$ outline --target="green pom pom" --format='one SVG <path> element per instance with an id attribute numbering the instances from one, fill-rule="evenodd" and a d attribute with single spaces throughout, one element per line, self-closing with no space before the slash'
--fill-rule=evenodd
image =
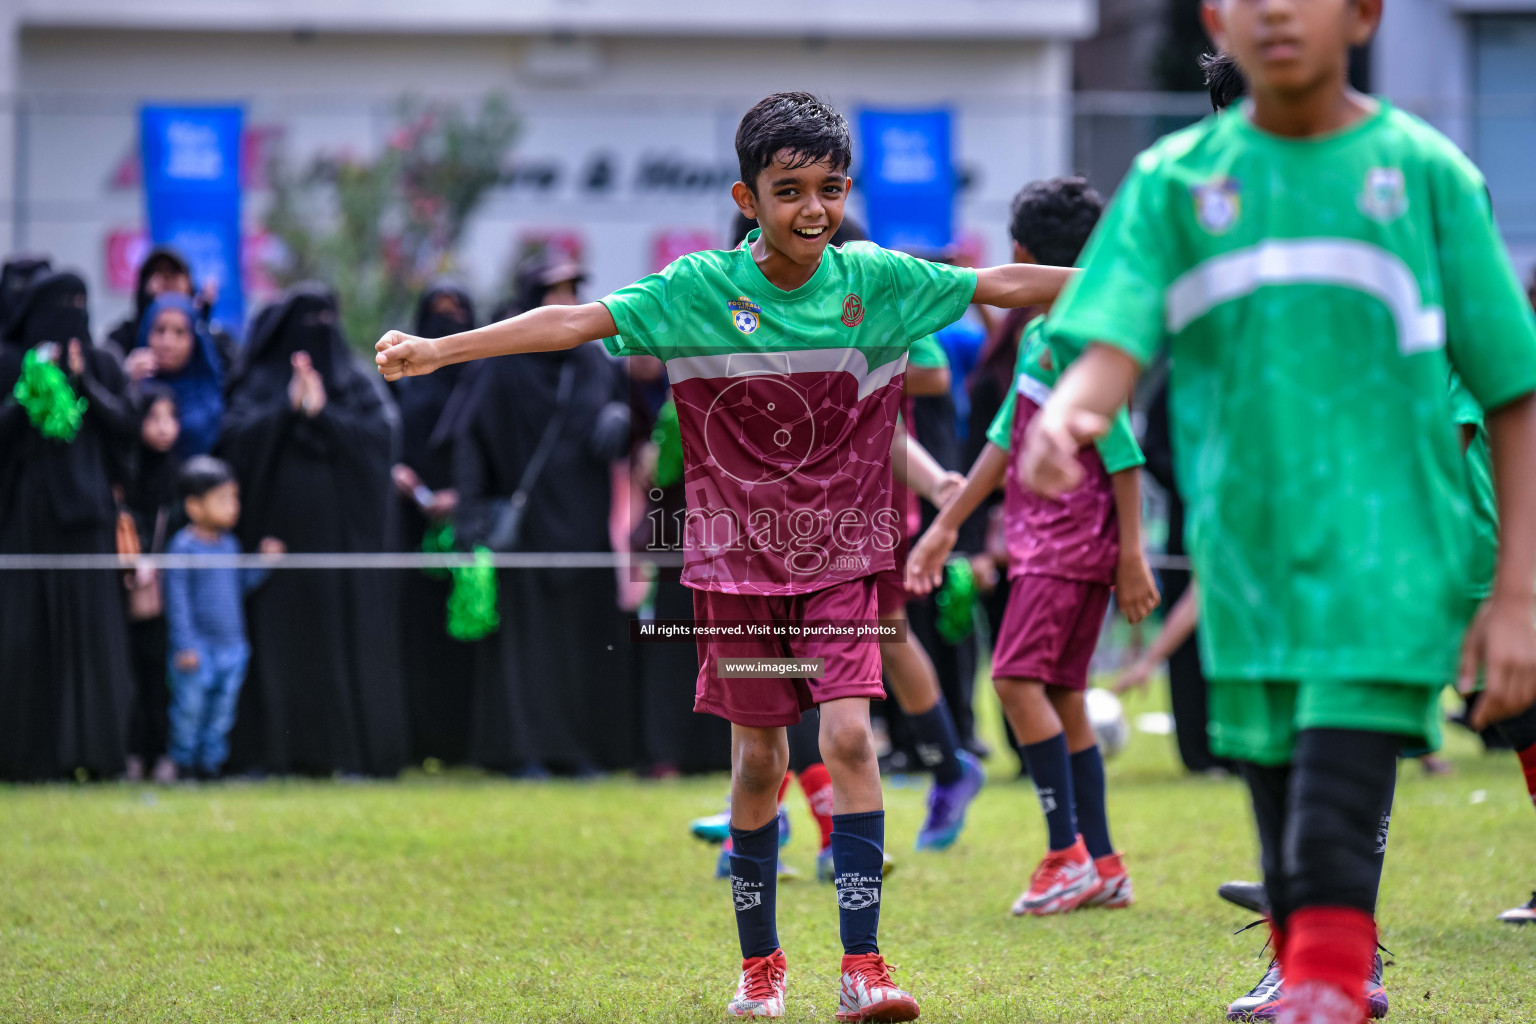
<path id="1" fill-rule="evenodd" d="M 446 628 L 452 638 L 467 642 L 479 640 L 499 629 L 497 577 L 490 550 L 484 547 L 475 547 L 475 565 L 446 568 L 424 568 L 422 572 L 434 578 L 451 578 L 453 582 L 446 608 Z M 450 554 L 455 552 L 455 535 L 451 522 L 439 521 L 429 525 L 424 537 L 422 547 L 424 554 Z"/>
<path id="2" fill-rule="evenodd" d="M 32 425 L 46 438 L 68 442 L 74 441 L 88 403 L 85 398 L 76 396 L 63 370 L 54 361 L 41 359 L 36 348 L 24 354 L 20 376 L 13 390 L 14 397 L 27 412 Z"/>
<path id="3" fill-rule="evenodd" d="M 944 584 L 934 598 L 939 612 L 937 624 L 938 631 L 945 641 L 951 644 L 957 644 L 972 630 L 977 591 L 974 573 L 968 560 L 964 558 L 953 558 L 946 564 Z"/>
<path id="4" fill-rule="evenodd" d="M 500 624 L 498 609 L 498 586 L 491 550 L 477 545 L 475 565 L 452 568 L 453 586 L 447 605 L 447 629 L 452 638 L 466 642 L 479 640 L 496 631 Z"/>
<path id="5" fill-rule="evenodd" d="M 683 477 L 683 459 L 678 415 L 674 401 L 669 398 L 659 411 L 651 438 L 658 448 L 658 455 L 655 473 L 655 486 L 665 489 L 681 481 Z"/>
<path id="6" fill-rule="evenodd" d="M 454 552 L 455 533 L 452 524 L 444 519 L 429 524 L 423 538 L 422 551 L 427 554 L 450 554 Z M 422 569 L 424 574 L 435 579 L 447 579 L 451 571 L 443 567 L 427 567 Z"/>

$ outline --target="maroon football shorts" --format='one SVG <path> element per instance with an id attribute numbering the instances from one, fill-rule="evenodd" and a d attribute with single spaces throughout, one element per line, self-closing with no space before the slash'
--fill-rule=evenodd
<path id="1" fill-rule="evenodd" d="M 788 726 L 799 722 L 804 711 L 830 700 L 852 697 L 884 698 L 879 642 L 872 637 L 801 640 L 779 637 L 733 637 L 726 639 L 700 637 L 697 643 L 700 666 L 696 684 L 695 712 L 713 714 L 739 725 L 758 727 Z M 695 619 L 698 623 L 751 621 L 764 624 L 818 622 L 852 625 L 877 622 L 876 576 L 867 576 L 806 594 L 778 596 L 742 595 L 694 590 Z M 823 674 L 818 678 L 723 678 L 716 672 L 716 658 L 823 658 Z"/>
<path id="2" fill-rule="evenodd" d="M 1012 579 L 1007 603 L 993 655 L 992 677 L 1034 681 L 1076 690 L 1087 689 L 1089 666 L 1099 638 L 1112 591 L 1108 584 L 1069 580 L 1043 575 L 1025 574 Z"/>

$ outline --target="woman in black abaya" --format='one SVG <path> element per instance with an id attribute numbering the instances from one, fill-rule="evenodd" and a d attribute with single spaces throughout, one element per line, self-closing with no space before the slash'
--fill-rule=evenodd
<path id="1" fill-rule="evenodd" d="M 123 483 L 125 459 L 138 427 L 121 368 L 111 354 L 91 344 L 86 306 L 86 285 L 76 274 L 58 273 L 35 279 L 13 306 L 0 351 L 0 554 L 115 554 L 115 484 Z M 0 779 L 37 780 L 62 777 L 82 769 L 94 776 L 112 776 L 124 771 L 126 731 L 132 686 L 121 575 L 113 570 L 0 571 Z M 50 342 L 75 394 L 87 399 L 77 434 L 68 441 L 43 436 L 13 395 L 26 351 Z"/>
<path id="2" fill-rule="evenodd" d="M 347 349 L 340 332 L 334 295 L 319 286 L 301 285 L 261 312 L 253 323 L 243 360 L 230 381 L 219 453 L 233 465 L 240 483 L 243 509 L 238 531 L 244 551 L 254 551 L 261 537 L 278 536 L 292 553 L 387 551 L 392 517 L 390 479 L 397 415 L 380 378 Z M 231 740 L 231 770 L 307 774 L 394 774 L 406 763 L 409 747 L 397 651 L 398 575 L 386 570 L 280 570 L 248 600 L 248 637 L 253 653 Z"/>
<path id="3" fill-rule="evenodd" d="M 466 760 L 470 717 L 470 687 L 475 651 L 474 643 L 452 639 L 446 629 L 446 606 L 453 584 L 448 580 L 413 571 L 403 575 L 400 594 L 403 622 L 411 625 L 401 631 L 400 655 L 412 736 L 412 760 L 434 757 L 452 764 Z M 399 501 L 402 549 L 420 552 L 428 526 L 448 520 L 457 506 L 457 493 L 452 486 L 451 433 L 437 428 L 468 364 L 452 364 L 430 375 L 403 378 L 393 385 L 402 423 L 402 456 L 392 472 Z M 418 302 L 414 326 L 415 335 L 434 339 L 475 327 L 473 300 L 460 286 L 442 281 L 428 289 Z"/>
<path id="4" fill-rule="evenodd" d="M 617 602 L 617 575 L 612 568 L 510 569 L 498 571 L 501 629 L 477 649 L 469 759 L 485 767 L 517 773 L 585 773 L 633 767 L 637 757 L 638 711 L 625 623 Z M 611 552 L 612 465 L 627 452 L 629 427 L 622 371 L 597 342 L 568 351 L 508 356 L 485 361 L 475 369 L 454 449 L 455 480 L 463 509 L 472 508 L 479 499 L 512 496 L 535 449 L 556 416 L 561 369 L 570 364 L 572 386 L 566 410 L 552 437 L 551 455 L 529 494 L 520 550 L 528 552 Z M 575 300 L 579 268 L 535 262 L 521 269 L 518 290 L 522 308 Z"/>

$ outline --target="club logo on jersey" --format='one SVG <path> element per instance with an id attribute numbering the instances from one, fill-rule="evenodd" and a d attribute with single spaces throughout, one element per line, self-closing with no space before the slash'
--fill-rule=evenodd
<path id="1" fill-rule="evenodd" d="M 1193 187 L 1192 191 L 1197 219 L 1202 227 L 1210 233 L 1219 235 L 1229 230 L 1240 214 L 1240 185 L 1236 180 L 1229 177 Z"/>
<path id="2" fill-rule="evenodd" d="M 839 889 L 837 893 L 837 900 L 840 907 L 847 910 L 854 911 L 865 909 L 879 902 L 880 895 L 878 889 L 861 887 L 848 887 Z"/>
<path id="3" fill-rule="evenodd" d="M 761 309 L 757 304 L 744 296 L 727 302 L 728 308 L 731 312 L 733 326 L 745 335 L 750 335 L 757 330 L 761 322 Z"/>
<path id="4" fill-rule="evenodd" d="M 864 315 L 864 311 L 861 300 L 856 294 L 850 293 L 845 297 L 841 319 L 842 323 L 850 328 L 856 326 L 862 322 Z"/>
<path id="5" fill-rule="evenodd" d="M 1397 168 L 1376 167 L 1368 170 L 1358 204 L 1362 213 L 1374 220 L 1384 223 L 1394 220 L 1405 212 L 1407 205 L 1405 181 L 1402 171 Z"/>

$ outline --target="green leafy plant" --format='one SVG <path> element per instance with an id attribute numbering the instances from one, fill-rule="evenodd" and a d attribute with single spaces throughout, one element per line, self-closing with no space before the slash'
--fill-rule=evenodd
<path id="1" fill-rule="evenodd" d="M 467 222 L 491 190 L 504 181 L 508 155 L 517 136 L 518 124 L 505 98 L 490 95 L 472 112 L 453 104 L 401 99 L 396 106 L 394 130 L 378 153 L 368 159 L 349 154 L 321 153 L 298 167 L 279 152 L 267 170 L 273 198 L 263 220 L 266 229 L 280 244 L 280 261 L 270 269 L 279 284 L 318 279 L 336 289 L 345 333 L 351 344 L 368 351 L 384 329 L 406 322 L 417 294 L 432 278 L 454 269 L 454 254 Z"/>

